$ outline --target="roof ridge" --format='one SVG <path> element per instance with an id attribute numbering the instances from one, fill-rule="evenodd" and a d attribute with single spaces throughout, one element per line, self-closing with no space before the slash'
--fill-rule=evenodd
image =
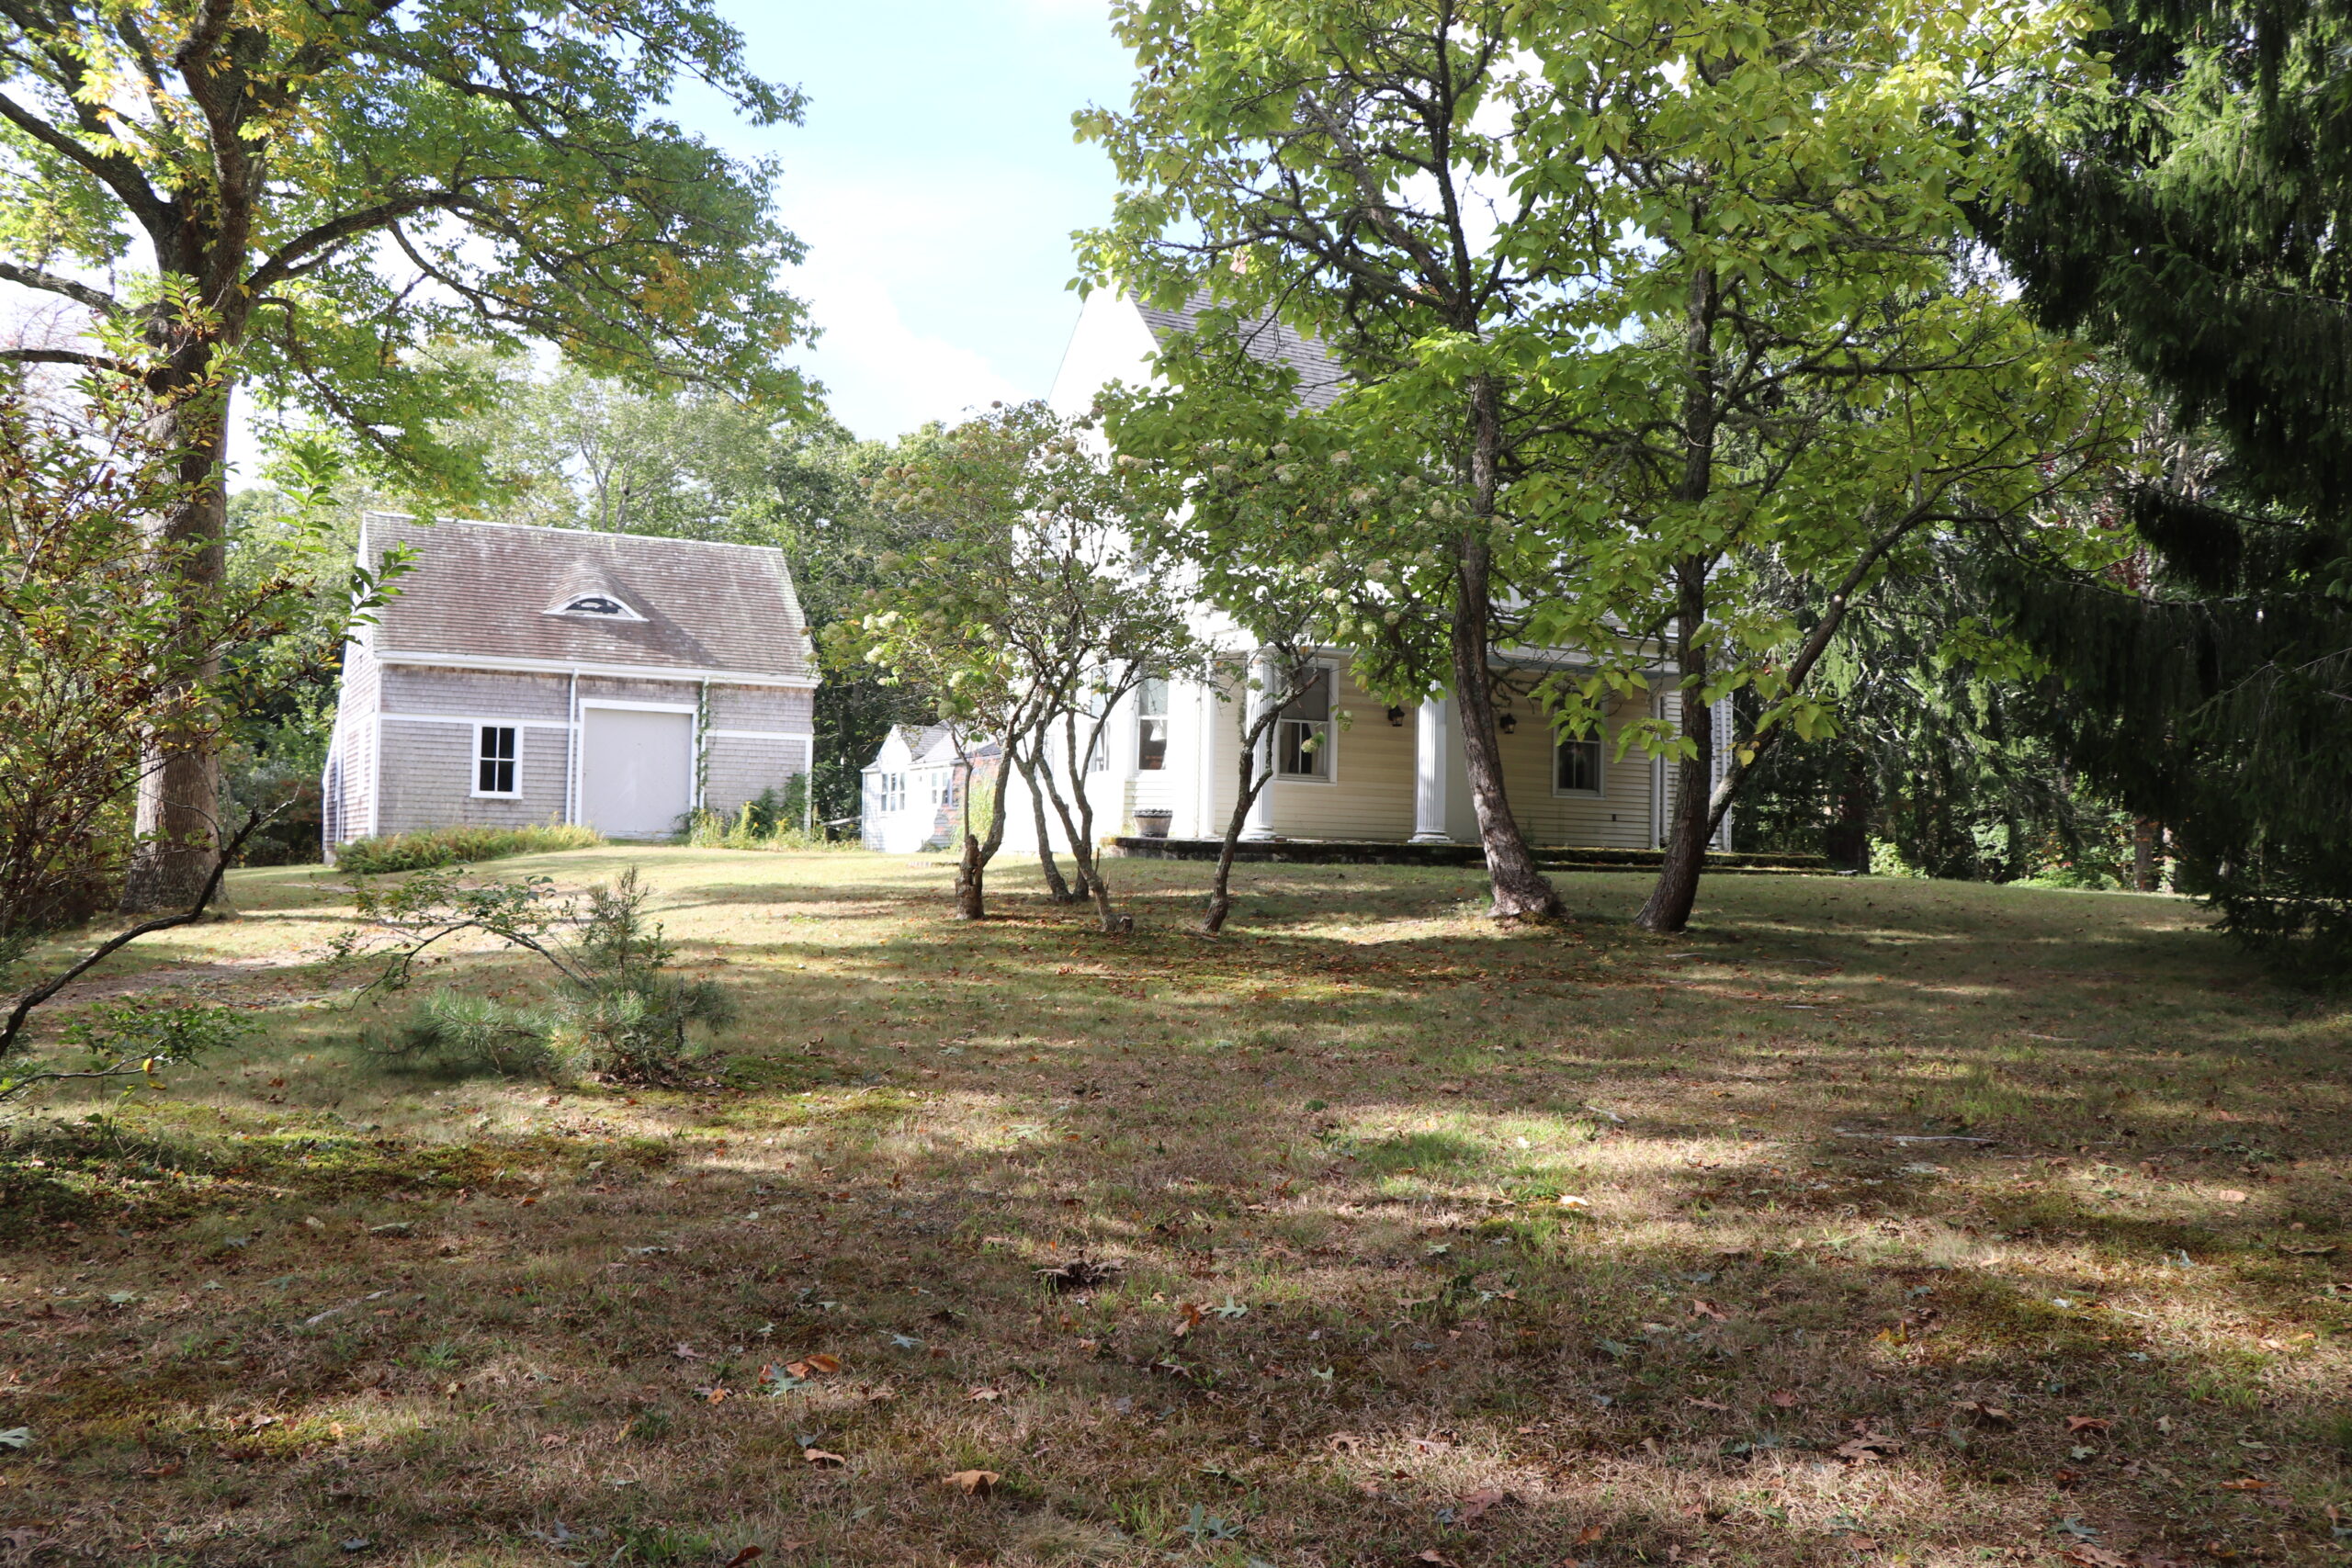
<path id="1" fill-rule="evenodd" d="M 363 519 L 383 519 L 409 523 L 425 528 L 450 526 L 485 527 L 548 533 L 571 537 L 648 540 L 661 543 L 767 552 L 782 556 L 782 547 L 693 538 L 688 536 L 582 528 L 553 525 L 537 525 L 493 519 L 451 518 L 424 521 L 410 513 L 368 509 L 362 513 Z"/>

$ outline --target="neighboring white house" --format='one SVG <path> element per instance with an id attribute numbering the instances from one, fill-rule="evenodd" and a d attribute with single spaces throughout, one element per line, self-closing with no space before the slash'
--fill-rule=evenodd
<path id="1" fill-rule="evenodd" d="M 909 853 L 945 847 L 956 840 L 966 794 L 976 778 L 984 786 L 993 776 L 1000 748 L 992 741 L 970 745 L 967 753 L 959 753 L 954 733 L 945 724 L 926 727 L 893 726 L 872 761 L 863 771 L 861 832 L 865 848 L 885 852 Z"/>
<path id="2" fill-rule="evenodd" d="M 809 768 L 816 667 L 790 574 L 779 551 L 764 547 L 475 522 L 421 523 L 392 513 L 364 516 L 358 558 L 372 566 L 397 546 L 414 560 L 374 625 L 358 628 L 345 648 L 335 726 L 322 782 L 326 850 L 358 838 L 458 825 L 587 824 L 614 838 L 651 839 L 675 834 L 697 807 L 725 815 Z"/>
<path id="3" fill-rule="evenodd" d="M 1324 682 L 1284 712 L 1272 738 L 1273 781 L 1261 793 L 1244 833 L 1248 838 L 1476 843 L 1476 830 L 1453 701 L 1442 694 L 1408 709 L 1391 707 L 1355 684 L 1347 649 L 1323 649 Z M 1239 692 L 1176 680 L 1148 682 L 1113 713 L 1106 749 L 1084 770 L 1098 838 L 1136 834 L 1138 813 L 1167 813 L 1169 837 L 1203 840 L 1222 835 L 1238 793 Z M 1523 696 L 1501 713 L 1506 791 L 1524 833 L 1535 845 L 1649 849 L 1662 844 L 1672 795 L 1670 769 L 1637 751 L 1615 758 L 1615 731 L 1624 721 L 1646 715 L 1677 717 L 1679 700 L 1668 691 L 1611 714 L 1605 738 L 1560 743 L 1543 715 Z M 1083 412 L 1106 383 L 1148 384 L 1161 343 L 1193 327 L 1193 311 L 1150 309 L 1113 289 L 1090 295 L 1049 400 L 1065 415 Z M 1317 345 L 1276 322 L 1244 330 L 1250 352 L 1296 367 L 1302 401 L 1325 407 L 1340 392 L 1343 374 Z M 1008 773 L 1007 848 L 1035 849 L 1035 817 L 1023 781 Z M 1569 650 L 1498 652 L 1496 661 L 1534 673 L 1578 662 Z M 1194 629 L 1242 655 L 1248 652 L 1227 621 L 1203 606 Z M 1729 747 L 1728 702 L 1715 706 L 1718 768 Z M 1048 837 L 1060 848 L 1067 837 L 1049 812 Z M 1728 816 L 1716 844 L 1730 847 Z"/>

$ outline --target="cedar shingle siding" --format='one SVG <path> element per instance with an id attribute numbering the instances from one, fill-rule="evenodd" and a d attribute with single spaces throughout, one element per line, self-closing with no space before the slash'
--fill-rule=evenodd
<path id="1" fill-rule="evenodd" d="M 757 547 L 479 523 L 421 524 L 371 513 L 363 525 L 362 558 L 403 546 L 416 562 L 374 626 L 363 627 L 346 649 L 335 728 L 323 777 L 327 848 L 358 838 L 457 825 L 518 825 L 582 819 L 625 837 L 666 834 L 695 807 L 725 815 L 808 769 L 815 667 L 792 582 L 779 551 Z M 481 725 L 515 729 L 514 796 L 489 795 L 477 790 Z M 583 596 L 618 604 L 620 614 L 559 613 Z M 618 798 L 636 812 L 624 827 L 595 819 Z M 583 740 L 583 717 L 601 709 L 623 709 Z M 630 708 L 675 716 L 622 722 Z M 637 773 L 650 782 L 632 795 Z M 633 759 L 653 756 L 650 773 Z"/>

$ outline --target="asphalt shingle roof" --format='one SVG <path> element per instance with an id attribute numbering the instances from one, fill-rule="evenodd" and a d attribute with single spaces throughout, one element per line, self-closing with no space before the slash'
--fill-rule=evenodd
<path id="1" fill-rule="evenodd" d="M 1286 365 L 1298 372 L 1297 394 L 1304 406 L 1317 410 L 1329 406 L 1344 389 L 1345 372 L 1317 339 L 1300 333 L 1272 316 L 1243 321 L 1238 332 L 1245 350 L 1259 362 Z M 1204 292 L 1193 295 L 1179 310 L 1139 304 L 1138 310 L 1157 343 L 1164 344 L 1171 337 L 1190 334 L 1213 302 Z"/>
<path id="2" fill-rule="evenodd" d="M 406 545 L 415 562 L 379 616 L 375 645 L 397 652 L 724 671 L 813 682 L 817 675 L 796 591 L 782 554 L 775 548 L 494 523 L 447 521 L 427 525 L 396 513 L 369 513 L 364 520 L 363 547 L 371 564 L 391 545 Z M 552 614 L 560 605 L 588 593 L 615 597 L 643 619 Z"/>

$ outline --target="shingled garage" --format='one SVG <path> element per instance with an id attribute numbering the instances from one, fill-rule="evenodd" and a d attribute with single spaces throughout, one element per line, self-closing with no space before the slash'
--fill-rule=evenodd
<path id="1" fill-rule="evenodd" d="M 812 745 L 813 655 L 788 570 L 779 551 L 762 547 L 475 522 L 425 524 L 390 513 L 365 517 L 359 553 L 369 563 L 403 547 L 414 562 L 390 604 L 346 646 L 335 728 L 322 782 L 326 844 L 447 826 L 582 822 L 617 839 L 651 839 L 675 834 L 697 807 L 723 815 L 808 772 Z"/>

